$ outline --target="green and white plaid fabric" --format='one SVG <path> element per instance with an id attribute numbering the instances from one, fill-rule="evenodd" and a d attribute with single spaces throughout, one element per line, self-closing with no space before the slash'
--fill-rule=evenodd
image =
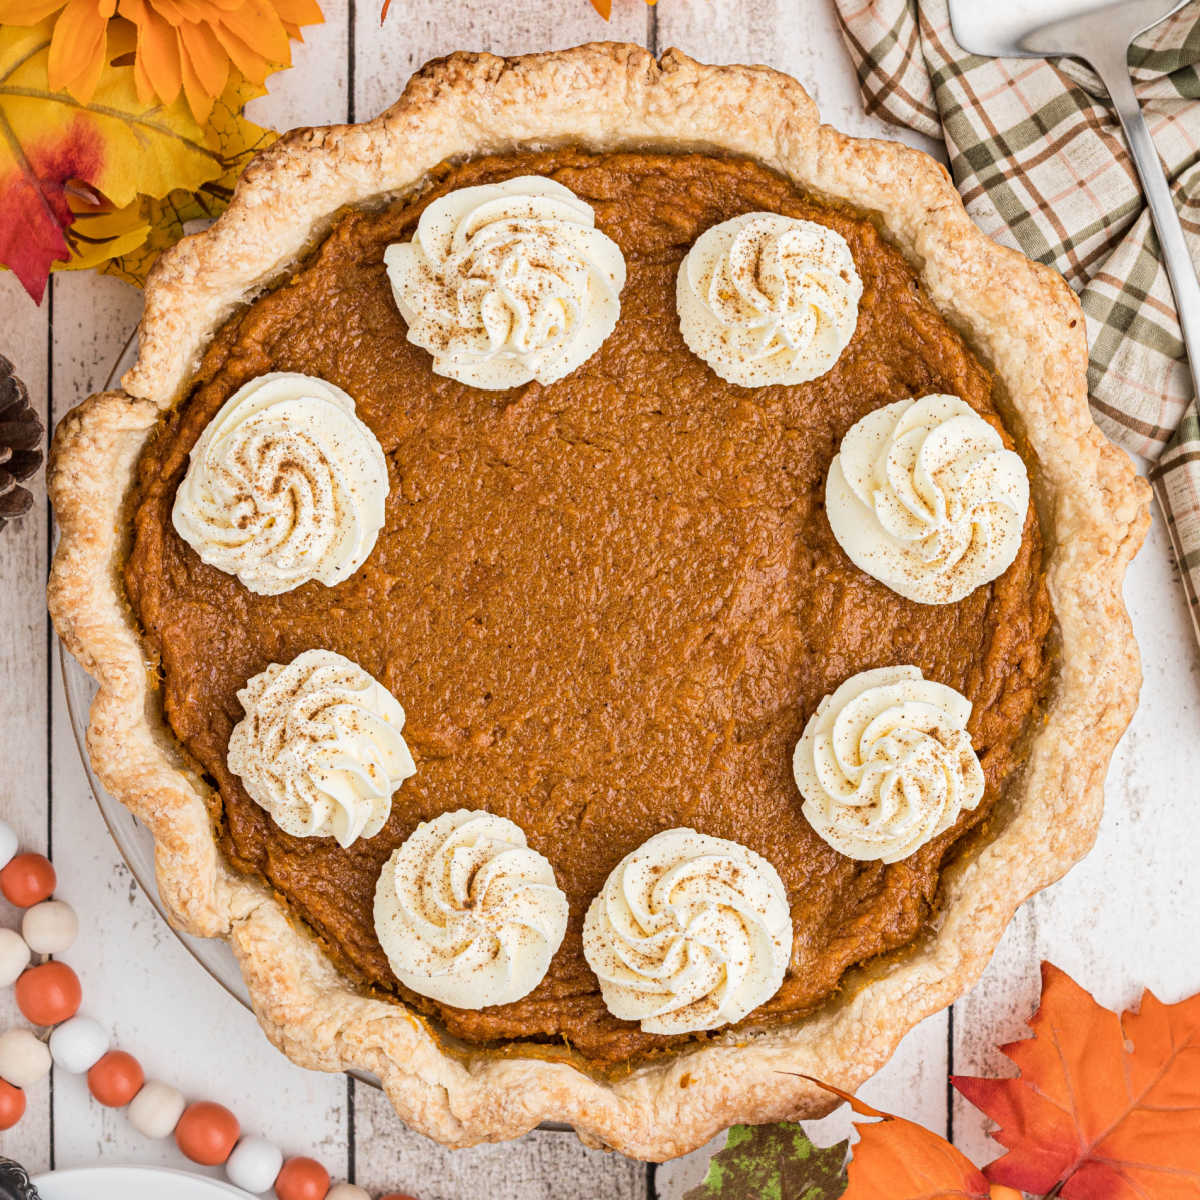
<path id="1" fill-rule="evenodd" d="M 1091 348 L 1089 387 L 1094 417 L 1107 434 L 1126 449 L 1151 461 L 1150 476 L 1167 519 L 1194 619 L 1200 611 L 1200 440 L 1191 380 L 1168 281 L 1145 204 L 1119 125 L 1099 82 L 1087 68 L 1070 60 L 992 59 L 967 54 L 953 39 L 946 0 L 836 0 L 844 38 L 854 59 L 867 111 L 945 141 L 953 176 L 970 216 L 993 238 L 1059 270 L 1081 297 Z M 1200 259 L 1200 5 L 1196 2 L 1140 40 L 1129 56 L 1132 73 L 1154 140 L 1167 170 L 1195 262 Z"/>

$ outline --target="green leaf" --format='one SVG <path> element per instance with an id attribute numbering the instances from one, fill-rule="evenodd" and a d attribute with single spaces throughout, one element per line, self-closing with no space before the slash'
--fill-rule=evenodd
<path id="1" fill-rule="evenodd" d="M 704 1181 L 685 1195 L 684 1200 L 837 1200 L 848 1186 L 845 1168 L 849 1143 L 845 1141 L 823 1150 L 814 1146 L 799 1124 L 780 1123 L 772 1125 L 731 1127 L 725 1147 L 714 1155 Z"/>

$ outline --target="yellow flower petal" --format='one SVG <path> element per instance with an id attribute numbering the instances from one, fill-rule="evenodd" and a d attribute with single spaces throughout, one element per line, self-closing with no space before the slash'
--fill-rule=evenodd
<path id="1" fill-rule="evenodd" d="M 295 26 L 322 23 L 324 19 L 322 11 L 316 0 L 272 0 L 273 6 L 281 19 L 287 24 Z"/>
<path id="2" fill-rule="evenodd" d="M 273 64 L 286 64 L 290 62 L 290 50 L 287 35 L 279 16 L 267 0 L 249 0 L 237 9 L 224 14 L 220 23 L 233 34 Z"/>
<path id="3" fill-rule="evenodd" d="M 0 0 L 0 23 L 18 26 L 30 26 L 38 24 L 47 17 L 65 6 L 68 0 L 14 0 Z"/>
<path id="4" fill-rule="evenodd" d="M 215 36 L 238 72 L 254 83 L 262 83 L 268 74 L 279 65 L 266 58 L 221 24 L 213 24 L 212 29 Z"/>
<path id="5" fill-rule="evenodd" d="M 142 6 L 141 18 L 136 21 L 138 28 L 138 61 L 144 65 L 145 73 L 159 98 L 166 104 L 172 103 L 179 95 L 182 84 L 181 67 L 177 35 L 168 23 L 160 17 L 150 4 Z"/>
<path id="6" fill-rule="evenodd" d="M 190 108 L 197 122 L 202 125 L 206 124 L 211 114 L 215 97 L 205 88 L 185 50 L 181 46 L 181 70 L 183 89 Z"/>
<path id="7" fill-rule="evenodd" d="M 198 82 L 209 96 L 216 97 L 224 90 L 228 78 L 229 60 L 208 24 L 186 22 L 179 27 L 179 31 L 184 60 L 189 62 Z"/>
<path id="8" fill-rule="evenodd" d="M 67 239 L 73 255 L 63 269 L 76 270 L 99 266 L 111 259 L 135 250 L 145 242 L 150 232 L 150 221 L 145 211 L 146 205 L 144 198 L 139 197 L 123 208 L 113 210 L 93 208 L 72 203 L 72 210 L 76 212 L 76 219 L 67 232 Z"/>
<path id="9" fill-rule="evenodd" d="M 55 23 L 47 63 L 49 87 L 54 90 L 67 90 L 83 104 L 89 103 L 104 64 L 107 22 L 100 16 L 96 0 L 70 0 Z"/>

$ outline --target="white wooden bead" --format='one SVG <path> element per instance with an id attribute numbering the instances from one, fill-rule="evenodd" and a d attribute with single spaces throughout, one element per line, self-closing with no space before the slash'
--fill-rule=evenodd
<path id="1" fill-rule="evenodd" d="M 79 930 L 78 919 L 72 907 L 63 900 L 47 900 L 28 908 L 22 918 L 22 936 L 32 951 L 39 954 L 50 955 L 62 954 L 74 944 Z"/>
<path id="2" fill-rule="evenodd" d="M 248 1135 L 238 1142 L 225 1165 L 226 1174 L 231 1183 L 253 1194 L 265 1193 L 272 1187 L 283 1165 L 283 1155 L 279 1149 L 264 1139 Z"/>
<path id="3" fill-rule="evenodd" d="M 11 1029 L 0 1035 L 0 1077 L 15 1087 L 26 1088 L 40 1081 L 49 1073 L 51 1066 L 51 1055 L 49 1049 L 28 1029 Z"/>
<path id="4" fill-rule="evenodd" d="M 347 1182 L 341 1182 L 333 1185 L 326 1195 L 326 1200 L 371 1200 L 370 1193 L 362 1188 Z"/>
<path id="5" fill-rule="evenodd" d="M 12 985 L 28 965 L 31 959 L 30 947 L 16 931 L 8 929 L 0 929 L 0 988 Z"/>
<path id="6" fill-rule="evenodd" d="M 49 1047 L 55 1063 L 70 1074 L 85 1074 L 103 1056 L 110 1046 L 110 1039 L 104 1028 L 95 1020 L 82 1016 L 76 1016 L 55 1027 L 50 1036 Z"/>
<path id="7" fill-rule="evenodd" d="M 127 1117 L 134 1129 L 147 1138 L 162 1139 L 172 1134 L 186 1106 L 185 1098 L 179 1090 L 160 1081 L 148 1080 L 134 1098 L 127 1109 Z"/>
<path id="8" fill-rule="evenodd" d="M 14 829 L 6 822 L 0 820 L 0 869 L 7 865 L 17 853 L 19 846 L 19 840 Z"/>

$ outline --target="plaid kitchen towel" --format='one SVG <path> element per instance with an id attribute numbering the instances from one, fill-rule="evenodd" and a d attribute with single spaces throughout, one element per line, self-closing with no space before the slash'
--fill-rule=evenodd
<path id="1" fill-rule="evenodd" d="M 1059 270 L 1081 297 L 1091 349 L 1089 387 L 1094 417 L 1109 436 L 1130 451 L 1153 461 L 1150 477 L 1167 520 L 1194 620 L 1200 630 L 1200 431 L 1192 401 L 1193 389 L 1170 288 L 1137 178 L 1116 118 L 1095 75 L 1074 60 L 992 59 L 967 54 L 953 39 L 946 0 L 836 0 L 842 31 L 856 66 L 867 111 L 945 141 L 952 174 L 970 215 L 989 236 Z M 1129 63 L 1150 130 L 1166 167 L 1195 263 L 1200 259 L 1200 5 L 1196 2 L 1137 41 Z"/>

